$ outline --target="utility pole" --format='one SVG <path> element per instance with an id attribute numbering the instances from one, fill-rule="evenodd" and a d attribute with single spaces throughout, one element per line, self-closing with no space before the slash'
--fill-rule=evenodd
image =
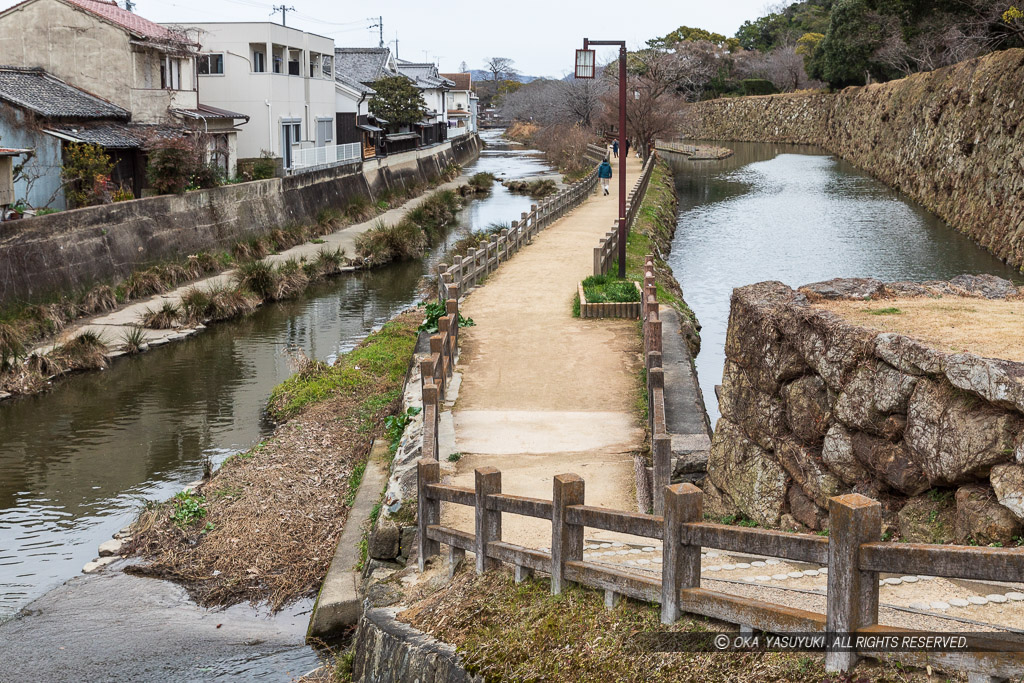
<path id="1" fill-rule="evenodd" d="M 395 59 L 397 60 L 399 57 L 399 41 L 397 31 L 396 33 L 396 37 L 394 41 L 391 41 L 394 43 L 395 47 Z"/>
<path id="2" fill-rule="evenodd" d="M 282 17 L 282 26 L 286 26 L 286 14 L 290 11 L 294 12 L 297 9 L 293 6 L 287 6 L 283 5 L 279 6 L 274 5 L 272 8 L 272 15 L 280 10 Z"/>
<path id="3" fill-rule="evenodd" d="M 376 18 L 376 23 L 370 24 L 368 27 L 369 29 L 378 28 L 379 32 L 379 48 L 385 48 L 385 43 L 383 39 L 383 28 L 384 28 L 382 15 Z M 375 21 L 374 18 L 369 18 L 368 21 Z M 397 45 L 396 47 L 396 53 L 397 51 Z"/>

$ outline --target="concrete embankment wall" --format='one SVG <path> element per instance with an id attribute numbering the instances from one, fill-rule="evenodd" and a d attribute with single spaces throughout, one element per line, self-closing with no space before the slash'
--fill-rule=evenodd
<path id="1" fill-rule="evenodd" d="M 828 498 L 855 491 L 881 502 L 886 536 L 917 542 L 999 543 L 1009 546 L 1024 530 L 1024 363 L 943 351 L 905 335 L 860 327 L 810 302 L 816 299 L 872 300 L 881 308 L 889 296 L 942 299 L 952 306 L 980 306 L 983 299 L 1003 300 L 1024 295 L 1011 282 L 990 276 L 960 276 L 949 282 L 883 284 L 876 280 L 835 280 L 794 290 L 776 281 L 740 287 L 733 293 L 718 421 L 708 462 L 705 510 L 716 516 L 739 512 L 768 527 L 828 529 Z"/>
<path id="2" fill-rule="evenodd" d="M 1024 50 L 1016 48 L 888 83 L 848 88 L 836 94 L 792 94 L 711 100 L 689 106 L 682 132 L 684 137 L 696 139 L 816 144 L 851 162 L 915 200 L 1007 262 L 1019 267 L 1024 266 L 1024 147 Z"/>
<path id="3" fill-rule="evenodd" d="M 461 664 L 454 647 L 435 639 L 396 619 L 394 609 L 378 608 L 367 610 L 360 621 L 355 638 L 355 650 L 353 680 L 359 683 L 480 683 L 484 678 L 467 673 Z"/>
<path id="4" fill-rule="evenodd" d="M 400 154 L 354 166 L 327 169 L 294 176 L 252 182 L 177 195 L 161 196 L 58 213 L 6 224 L 0 232 L 0 307 L 82 291 L 93 284 L 121 280 L 138 268 L 169 259 L 179 259 L 198 252 L 230 249 L 236 242 L 265 235 L 272 230 L 292 224 L 314 221 L 322 209 L 340 209 L 357 196 L 371 199 L 386 189 L 397 190 L 414 183 L 421 185 L 438 176 L 448 163 L 465 163 L 478 157 L 481 141 L 474 135 L 427 149 Z"/>

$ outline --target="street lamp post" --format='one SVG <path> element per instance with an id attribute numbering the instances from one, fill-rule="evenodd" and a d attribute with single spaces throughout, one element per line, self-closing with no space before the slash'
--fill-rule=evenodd
<path id="1" fill-rule="evenodd" d="M 618 224 L 618 276 L 624 279 L 626 272 L 626 163 L 627 159 L 626 146 L 626 41 L 594 41 L 584 38 L 584 48 L 576 51 L 576 65 L 575 74 L 576 78 L 595 78 L 596 72 L 595 51 L 590 49 L 590 45 L 605 46 L 619 46 L 619 133 Z"/>

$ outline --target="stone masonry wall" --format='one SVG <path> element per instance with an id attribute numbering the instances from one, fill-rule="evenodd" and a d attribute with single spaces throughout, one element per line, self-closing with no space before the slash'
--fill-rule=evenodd
<path id="1" fill-rule="evenodd" d="M 343 208 L 350 199 L 361 196 L 370 199 L 385 189 L 396 189 L 412 183 L 423 185 L 450 163 L 464 164 L 479 155 L 479 138 L 473 135 L 438 148 L 389 158 L 387 163 L 370 162 L 362 168 L 343 167 L 168 196 L 161 196 L 64 212 L 4 224 L 0 234 L 0 307 L 82 291 L 97 283 L 123 279 L 137 268 L 203 251 L 226 250 L 238 241 L 258 237 L 290 224 L 314 221 L 321 210 Z"/>
<path id="2" fill-rule="evenodd" d="M 886 536 L 921 542 L 1016 543 L 1024 528 L 1024 363 L 984 358 L 968 353 L 945 353 L 905 335 L 879 332 L 850 324 L 837 315 L 809 303 L 816 298 L 873 300 L 890 296 L 957 296 L 999 298 L 1024 296 L 1012 283 L 993 276 L 961 276 L 949 282 L 884 284 L 870 279 L 833 280 L 793 290 L 779 282 L 763 282 L 733 291 L 720 407 L 722 416 L 716 427 L 708 465 L 705 510 L 713 516 L 741 513 L 767 527 L 827 529 L 827 500 L 833 496 L 856 491 L 882 502 Z"/>
<path id="3" fill-rule="evenodd" d="M 690 106 L 681 132 L 686 138 L 816 144 L 847 160 L 904 193 L 1011 264 L 1024 267 L 1024 126 L 1019 125 L 1024 117 L 1024 49 L 1003 51 L 931 72 L 921 73 L 888 83 L 848 88 L 836 94 L 791 94 L 711 100 Z"/>

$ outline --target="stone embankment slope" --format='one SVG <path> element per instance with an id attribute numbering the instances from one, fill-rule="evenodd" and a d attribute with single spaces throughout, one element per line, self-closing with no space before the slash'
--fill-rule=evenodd
<path id="1" fill-rule="evenodd" d="M 1024 190 L 1024 161 L 1019 153 L 1024 129 L 1020 127 L 1024 76 L 1024 50 L 1014 48 L 933 71 L 882 84 L 848 88 L 836 94 L 804 93 L 711 100 L 690 105 L 682 132 L 687 139 L 703 139 L 817 144 L 849 161 L 918 202 L 1004 260 L 1018 267 L 1024 266 L 1024 204 L 1018 200 Z"/>
<path id="2" fill-rule="evenodd" d="M 473 486 L 473 473 L 476 467 L 491 466 L 501 469 L 503 492 L 551 499 L 553 476 L 571 471 L 585 478 L 587 504 L 634 511 L 633 453 L 641 448 L 644 433 L 634 410 L 640 359 L 636 322 L 624 320 L 583 320 L 572 317 L 572 297 L 579 281 L 592 273 L 592 250 L 617 217 L 617 177 L 609 197 L 600 192 L 537 236 L 533 243 L 492 274 L 486 286 L 471 293 L 462 309 L 477 325 L 462 330 L 461 372 L 462 384 L 454 411 L 455 451 L 461 453 L 452 480 L 459 485 Z M 511 542 L 542 548 L 550 543 L 550 523 L 507 515 L 502 536 Z M 452 505 L 443 511 L 444 524 L 473 531 L 473 509 Z M 631 187 L 641 170 L 641 161 L 632 157 L 627 164 L 627 182 Z"/>
<path id="3" fill-rule="evenodd" d="M 167 303 L 179 307 L 184 294 L 194 288 L 210 291 L 234 286 L 235 269 L 231 269 L 198 281 L 191 282 L 175 289 L 124 306 L 115 311 L 85 319 L 65 330 L 58 340 L 33 349 L 33 353 L 45 354 L 63 341 L 85 332 L 92 332 L 99 335 L 112 351 L 112 356 L 120 355 L 125 333 L 134 326 L 141 326 L 143 316 L 149 311 L 158 310 Z M 314 260 L 322 249 L 331 252 L 340 249 L 349 260 L 355 257 L 355 242 L 359 236 L 379 224 L 394 225 L 401 221 L 407 213 L 421 204 L 436 192 L 455 189 L 465 184 L 467 177 L 462 176 L 368 220 L 320 237 L 316 242 L 307 242 L 262 259 L 274 265 L 293 259 Z M 156 346 L 188 337 L 198 330 L 192 326 L 168 329 L 143 328 L 144 342 L 150 346 Z"/>

